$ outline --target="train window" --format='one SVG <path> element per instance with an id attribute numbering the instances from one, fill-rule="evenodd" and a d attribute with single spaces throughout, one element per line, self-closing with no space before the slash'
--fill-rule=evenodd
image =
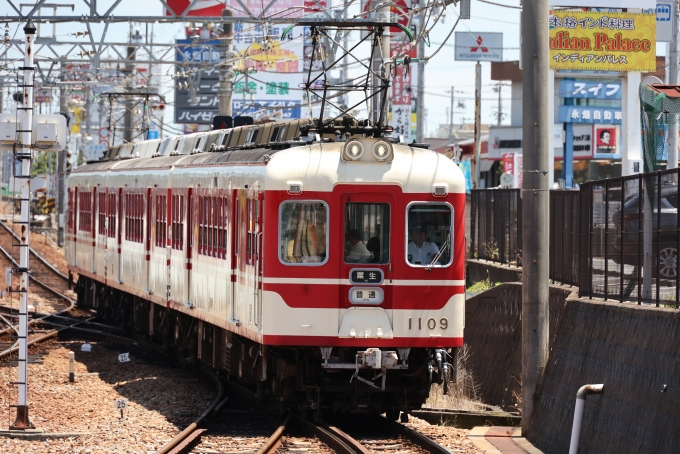
<path id="1" fill-rule="evenodd" d="M 346 263 L 369 263 L 384 264 L 389 263 L 390 258 L 389 254 L 390 216 L 390 205 L 385 203 L 354 203 L 350 202 L 345 205 L 345 233 L 344 258 Z"/>
<path id="2" fill-rule="evenodd" d="M 279 232 L 280 254 L 280 259 L 284 264 L 295 265 L 321 265 L 327 262 L 328 232 L 328 205 L 321 201 L 295 201 L 282 203 L 280 207 L 280 228 Z"/>
<path id="3" fill-rule="evenodd" d="M 453 217 L 453 209 L 449 204 L 437 203 L 412 203 L 407 208 L 407 231 L 406 262 L 413 266 L 433 267 L 431 266 L 441 267 L 450 265 L 453 258 L 451 243 L 453 235 L 452 221 Z"/>
<path id="4" fill-rule="evenodd" d="M 167 247 L 167 195 L 156 195 L 156 214 L 155 245 L 158 247 Z"/>
<path id="5" fill-rule="evenodd" d="M 79 231 L 91 233 L 92 231 L 92 193 L 81 193 L 79 196 L 79 211 L 80 211 L 78 219 L 79 223 Z"/>
<path id="6" fill-rule="evenodd" d="M 108 196 L 108 222 L 107 231 L 108 237 L 112 238 L 116 238 L 117 215 L 117 211 L 116 194 L 111 192 Z"/>
<path id="7" fill-rule="evenodd" d="M 98 194 L 98 224 L 97 228 L 98 234 L 103 236 L 106 235 L 106 193 L 102 192 Z"/>
<path id="8" fill-rule="evenodd" d="M 178 194 L 172 195 L 172 217 L 171 240 L 171 248 L 177 250 L 183 250 L 184 223 L 185 215 L 184 195 Z"/>

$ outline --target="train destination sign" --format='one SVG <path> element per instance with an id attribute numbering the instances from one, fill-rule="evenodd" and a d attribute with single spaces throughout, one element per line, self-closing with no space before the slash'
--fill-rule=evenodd
<path id="1" fill-rule="evenodd" d="M 557 10 L 551 12 L 549 20 L 550 34 L 550 68 L 558 70 L 640 71 L 656 71 L 656 15 L 650 14 Z"/>

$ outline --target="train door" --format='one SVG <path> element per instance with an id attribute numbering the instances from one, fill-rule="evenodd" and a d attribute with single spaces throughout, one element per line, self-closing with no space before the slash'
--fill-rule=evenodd
<path id="1" fill-rule="evenodd" d="M 68 203 L 66 239 L 66 254 L 68 263 L 75 266 L 77 263 L 76 256 L 77 258 L 76 249 L 76 237 L 75 237 L 77 222 L 77 198 L 78 190 L 76 186 L 75 188 L 69 189 L 68 196 Z"/>
<path id="2" fill-rule="evenodd" d="M 97 195 L 97 210 L 96 215 L 97 219 L 96 230 L 95 261 L 95 268 L 97 273 L 106 279 L 106 266 L 107 226 L 107 203 L 106 199 L 108 194 L 108 189 L 103 189 Z"/>
<path id="3" fill-rule="evenodd" d="M 393 220 L 396 212 L 394 199 L 391 195 L 374 193 L 344 193 L 341 199 L 344 216 L 344 252 L 341 261 L 342 279 L 349 279 L 349 285 L 340 285 L 341 293 L 340 297 L 348 309 L 341 324 L 340 336 L 352 335 L 348 332 L 354 329 L 357 337 L 383 337 L 388 338 L 392 336 L 392 280 L 393 256 L 392 245 L 396 239 L 392 228 L 395 224 Z M 360 322 L 370 317 L 358 315 L 369 311 L 383 321 L 370 326 Z"/>
<path id="4" fill-rule="evenodd" d="M 229 320 L 233 323 L 241 323 L 237 315 L 238 311 L 237 307 L 238 289 L 238 247 L 240 227 L 239 223 L 241 218 L 240 214 L 239 191 L 235 189 L 230 192 L 231 204 L 231 224 L 229 229 L 230 233 L 230 249 L 229 253 L 230 271 L 230 315 Z"/>
<path id="5" fill-rule="evenodd" d="M 262 256 L 262 241 L 263 233 L 262 229 L 263 197 L 261 192 L 255 192 L 252 199 L 251 204 L 249 227 L 252 232 L 252 253 L 251 262 L 253 270 L 253 298 L 254 324 L 261 328 L 262 316 L 262 267 L 263 263 Z"/>
<path id="6" fill-rule="evenodd" d="M 90 269 L 93 274 L 97 274 L 97 230 L 98 226 L 96 225 L 98 220 L 98 197 L 97 188 L 96 186 L 92 188 L 91 198 L 90 217 L 91 228 L 89 241 L 90 255 L 89 253 L 90 261 Z"/>
<path id="7" fill-rule="evenodd" d="M 123 273 L 123 269 L 122 262 L 123 258 L 122 249 L 122 227 L 124 220 L 125 216 L 124 207 L 123 188 L 118 188 L 118 210 L 117 227 L 116 225 L 117 233 L 117 272 L 116 279 L 118 283 L 122 283 Z"/>
<path id="8" fill-rule="evenodd" d="M 172 190 L 171 215 L 172 219 L 171 236 L 172 235 L 169 259 L 170 264 L 168 274 L 168 279 L 166 295 L 168 302 L 172 301 L 187 306 L 195 302 L 196 295 L 192 291 L 192 274 L 194 245 L 197 240 L 194 236 L 194 224 L 196 216 L 196 203 L 193 196 L 193 188 Z"/>

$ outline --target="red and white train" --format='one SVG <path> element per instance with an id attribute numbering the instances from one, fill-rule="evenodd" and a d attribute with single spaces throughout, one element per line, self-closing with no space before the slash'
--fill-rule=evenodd
<path id="1" fill-rule="evenodd" d="M 268 123 L 129 144 L 110 149 L 102 160 L 82 166 L 69 176 L 66 254 L 70 270 L 78 275 L 77 292 L 81 305 L 95 307 L 101 316 L 163 343 L 168 349 L 223 370 L 231 376 L 256 385 L 261 395 L 286 403 L 321 409 L 361 411 L 372 408 L 392 416 L 420 407 L 429 394 L 430 382 L 455 379 L 455 353 L 463 344 L 465 284 L 464 177 L 455 163 L 440 154 L 388 138 L 374 138 L 370 123 L 346 117 L 336 121 L 335 134 L 319 136 L 309 120 Z"/>

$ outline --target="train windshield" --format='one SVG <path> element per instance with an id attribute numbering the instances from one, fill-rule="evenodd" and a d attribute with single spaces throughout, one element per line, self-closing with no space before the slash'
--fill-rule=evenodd
<path id="1" fill-rule="evenodd" d="M 285 202 L 281 205 L 280 214 L 280 259 L 284 264 L 307 265 L 320 265 L 326 262 L 327 256 L 328 220 L 328 206 L 322 201 L 296 201 L 294 202 Z"/>
<path id="2" fill-rule="evenodd" d="M 452 260 L 451 240 L 453 235 L 452 222 L 452 209 L 450 205 L 438 203 L 418 203 L 409 205 L 407 212 L 408 227 L 407 248 L 407 262 L 413 266 L 448 266 Z"/>
<path id="3" fill-rule="evenodd" d="M 346 263 L 368 263 L 385 264 L 389 263 L 390 206 L 386 203 L 347 203 L 345 207 L 345 234 L 344 255 Z"/>

